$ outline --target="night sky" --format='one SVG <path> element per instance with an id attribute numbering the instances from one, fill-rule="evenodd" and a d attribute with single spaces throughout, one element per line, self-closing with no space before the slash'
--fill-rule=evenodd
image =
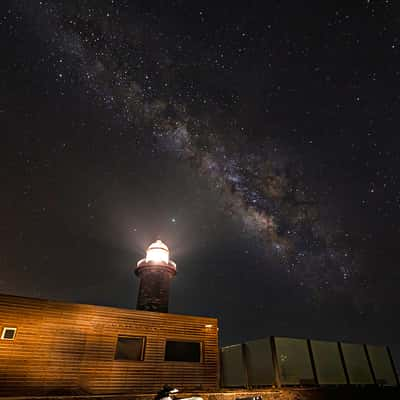
<path id="1" fill-rule="evenodd" d="M 0 6 L 1 75 L 0 104 L 1 147 L 0 292 L 4 293 L 86 303 L 135 308 L 138 283 L 132 269 L 149 244 L 159 237 L 166 242 L 179 269 L 171 287 L 170 312 L 219 317 L 222 345 L 272 335 L 391 344 L 400 344 L 399 306 L 400 158 L 400 3 L 395 1 L 190 1 L 74 0 L 62 1 L 2 0 Z"/>

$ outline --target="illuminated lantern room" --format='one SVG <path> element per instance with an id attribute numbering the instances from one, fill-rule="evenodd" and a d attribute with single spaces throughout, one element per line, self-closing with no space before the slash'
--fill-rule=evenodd
<path id="1" fill-rule="evenodd" d="M 157 240 L 157 241 L 153 243 L 148 247 L 146 255 L 146 262 L 163 262 L 168 263 L 169 261 L 169 250 L 168 248 L 161 240 Z"/>
<path id="2" fill-rule="evenodd" d="M 137 265 L 137 269 L 143 267 L 147 265 L 164 265 L 168 267 L 172 268 L 176 270 L 176 265 L 169 257 L 169 249 L 165 243 L 158 239 L 148 247 L 145 258 L 138 261 Z"/>

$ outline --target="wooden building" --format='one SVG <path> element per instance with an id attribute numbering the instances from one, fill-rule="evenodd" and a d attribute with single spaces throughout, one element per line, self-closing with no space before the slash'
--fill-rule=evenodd
<path id="1" fill-rule="evenodd" d="M 75 304 L 5 295 L 0 295 L 0 395 L 15 394 L 61 394 L 80 393 L 96 394 L 119 393 L 148 393 L 157 391 L 166 383 L 184 390 L 214 390 L 218 388 L 219 378 L 217 319 L 80 304 Z"/>

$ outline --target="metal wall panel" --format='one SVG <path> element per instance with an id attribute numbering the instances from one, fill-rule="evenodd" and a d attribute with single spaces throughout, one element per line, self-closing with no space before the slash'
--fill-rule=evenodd
<path id="1" fill-rule="evenodd" d="M 245 352 L 245 358 L 247 367 L 248 383 L 251 386 L 265 386 L 274 385 L 275 381 L 275 374 L 272 359 L 271 345 L 270 338 L 263 339 L 246 342 L 244 350 Z"/>
<path id="2" fill-rule="evenodd" d="M 340 355 L 338 344 L 335 342 L 331 342 L 311 340 L 311 344 L 318 381 L 320 385 L 347 384 L 346 377 Z"/>
<path id="3" fill-rule="evenodd" d="M 2 326 L 17 327 L 17 332 L 14 341 L 0 340 L 0 396 L 13 395 L 46 395 L 58 390 L 64 393 L 83 392 L 92 394 L 139 393 L 157 392 L 164 384 L 175 386 L 184 391 L 196 390 L 201 386 L 203 390 L 216 390 L 219 386 L 218 378 L 219 366 L 218 328 L 217 319 L 79 304 L 66 303 L 4 295 L 0 295 L 0 330 Z M 170 339 L 202 343 L 202 363 L 164 362 L 166 340 Z M 115 359 L 118 337 L 145 337 L 144 359 L 140 361 L 131 361 Z"/>
<path id="4" fill-rule="evenodd" d="M 315 381 L 313 373 L 307 341 L 302 339 L 275 337 L 275 341 L 277 353 L 277 358 L 280 374 L 281 381 L 282 385 L 294 385 L 315 384 Z"/>
<path id="5" fill-rule="evenodd" d="M 383 346 L 379 346 L 367 345 L 367 348 L 377 383 L 377 384 L 384 385 L 393 386 L 397 385 L 396 377 L 395 376 L 395 372 L 392 367 L 387 348 Z"/>
<path id="6" fill-rule="evenodd" d="M 245 367 L 242 349 L 242 344 L 237 344 L 239 345 L 234 345 L 221 348 L 222 375 L 223 385 L 225 387 L 247 387 L 247 378 L 246 367 Z"/>
<path id="7" fill-rule="evenodd" d="M 350 381 L 351 384 L 373 384 L 374 382 L 369 366 L 367 357 L 363 345 L 359 344 L 341 343 L 341 345 L 346 366 Z"/>
<path id="8" fill-rule="evenodd" d="M 398 383 L 387 347 L 356 344 L 331 342 L 280 337 L 273 337 L 251 341 L 241 344 L 226 347 L 221 349 L 221 356 L 223 387 L 255 387 L 275 385 L 343 385 L 348 383 L 357 385 L 372 384 L 376 382 L 381 385 L 396 386 Z"/>

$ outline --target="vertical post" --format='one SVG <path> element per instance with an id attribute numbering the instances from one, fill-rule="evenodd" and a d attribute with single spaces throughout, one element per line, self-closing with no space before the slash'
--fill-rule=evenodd
<path id="1" fill-rule="evenodd" d="M 218 352 L 219 356 L 219 363 L 218 374 L 219 372 L 218 381 L 219 389 L 223 387 L 224 387 L 223 376 L 223 365 L 222 358 L 223 360 L 222 353 L 222 347 L 221 347 Z"/>
<path id="2" fill-rule="evenodd" d="M 346 365 L 344 356 L 342 347 L 340 342 L 337 342 L 340 356 L 344 373 L 345 375 L 347 385 L 348 384 L 350 384 L 350 380 L 348 372 Z"/>
<path id="3" fill-rule="evenodd" d="M 222 379 L 222 346 L 221 349 L 219 345 L 220 343 L 220 337 L 219 333 L 218 320 L 216 322 L 217 327 L 216 325 L 217 337 L 216 335 L 217 343 L 217 363 L 218 367 L 217 372 L 217 387 L 219 391 L 223 384 Z"/>
<path id="4" fill-rule="evenodd" d="M 249 389 L 249 377 L 248 370 L 247 353 L 245 343 L 242 343 L 241 346 L 242 357 L 244 366 L 245 374 L 245 379 L 246 383 L 245 385 L 246 389 Z"/>
<path id="5" fill-rule="evenodd" d="M 275 383 L 278 388 L 281 388 L 281 381 L 280 370 L 278 361 L 276 345 L 274 336 L 270 336 L 270 341 L 273 365 L 275 376 Z"/>
<path id="6" fill-rule="evenodd" d="M 316 369 L 315 362 L 315 361 L 311 344 L 311 340 L 309 339 L 307 339 L 307 344 L 310 358 L 312 370 L 313 371 L 314 381 L 315 385 L 319 385 L 319 383 Z"/>
<path id="7" fill-rule="evenodd" d="M 363 345 L 365 353 L 368 363 L 370 371 L 371 374 L 375 385 L 377 384 L 377 381 L 373 367 L 366 344 Z"/>
<path id="8" fill-rule="evenodd" d="M 393 359 L 390 349 L 387 345 L 386 347 L 387 351 L 390 361 L 395 377 L 395 379 L 398 387 L 399 385 L 400 387 L 399 377 L 397 373 L 396 366 Z"/>

